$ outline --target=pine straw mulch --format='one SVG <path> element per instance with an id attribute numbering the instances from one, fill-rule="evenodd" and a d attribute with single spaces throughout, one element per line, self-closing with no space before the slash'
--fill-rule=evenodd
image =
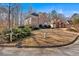
<path id="1" fill-rule="evenodd" d="M 75 33 L 75 32 L 69 32 L 69 31 L 64 30 L 64 28 L 61 29 L 61 28 L 58 28 L 58 29 L 40 29 L 40 30 L 35 30 L 35 31 L 32 31 L 32 35 L 29 37 L 23 39 L 22 41 L 14 42 L 13 43 L 4 43 L 4 44 L 0 44 L 1 47 L 15 47 L 17 43 L 18 44 L 19 43 L 19 45 L 21 45 L 21 46 L 55 46 L 55 45 L 63 45 L 63 44 L 66 44 L 72 42 L 78 34 Z M 44 38 L 44 33 L 47 33 L 47 35 L 46 38 Z M 20 42 L 20 43 L 19 42 Z"/>
<path id="2" fill-rule="evenodd" d="M 67 32 L 61 29 L 40 29 L 42 30 L 37 30 L 32 32 L 33 34 L 34 35 L 30 37 L 25 39 L 22 41 L 22 45 L 29 46 L 50 46 L 59 45 L 66 44 L 73 41 L 75 37 L 76 35 L 77 37 L 77 34 L 70 32 L 72 33 L 68 32 Z M 44 37 L 44 33 L 47 33 L 47 37 L 45 39 Z"/>

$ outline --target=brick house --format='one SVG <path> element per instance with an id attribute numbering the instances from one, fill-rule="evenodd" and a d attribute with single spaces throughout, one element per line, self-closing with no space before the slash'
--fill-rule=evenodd
<path id="1" fill-rule="evenodd" d="M 50 25 L 52 29 L 53 28 L 62 28 L 66 27 L 66 22 L 64 20 L 58 19 L 51 19 L 49 22 L 49 20 L 46 13 L 41 13 L 37 14 L 35 13 L 31 13 L 30 16 L 26 17 L 25 22 L 24 20 L 25 23 L 23 24 L 28 25 L 32 27 L 39 27 L 39 25 Z"/>
<path id="2" fill-rule="evenodd" d="M 40 24 L 44 25 L 49 23 L 49 21 L 46 13 L 39 13 L 39 24 Z"/>
<path id="3" fill-rule="evenodd" d="M 25 25 L 28 25 L 32 27 L 39 27 L 39 25 L 43 25 L 48 23 L 48 18 L 46 14 L 44 13 L 35 14 L 37 13 L 31 13 L 30 16 L 26 17 L 25 21 L 24 22 Z"/>
<path id="4" fill-rule="evenodd" d="M 54 19 L 50 21 L 50 23 L 53 29 L 54 28 L 62 28 L 66 27 L 66 25 L 65 21 L 64 21 L 60 19 Z"/>
<path id="5" fill-rule="evenodd" d="M 26 18 L 24 22 L 24 25 L 27 25 L 31 27 L 38 27 L 39 25 L 38 24 L 39 18 L 38 20 L 39 16 L 38 18 L 39 15 L 35 13 L 33 13 L 28 16 Z"/>

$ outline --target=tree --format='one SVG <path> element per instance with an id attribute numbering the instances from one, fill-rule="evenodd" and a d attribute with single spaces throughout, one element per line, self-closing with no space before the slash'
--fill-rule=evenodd
<path id="1" fill-rule="evenodd" d="M 63 15 L 65 14 L 58 14 L 58 18 L 65 21 L 66 19 L 67 18 Z"/>
<path id="2" fill-rule="evenodd" d="M 20 15 L 20 10 L 21 12 L 20 8 L 20 4 L 14 4 L 16 3 L 12 4 L 11 3 L 10 9 L 11 19 L 12 23 L 12 27 L 16 27 L 19 26 L 19 22 L 21 22 L 19 20 L 21 16 Z"/>
<path id="3" fill-rule="evenodd" d="M 12 28 L 18 27 L 19 25 L 19 18 L 20 14 L 19 16 L 20 12 L 20 5 L 15 3 L 11 4 L 9 4 L 9 15 L 8 13 L 9 17 L 8 16 L 9 23 L 9 27 L 11 32 L 10 35 L 10 42 L 12 42 L 12 32 L 13 34 Z"/>
<path id="4" fill-rule="evenodd" d="M 10 43 L 12 41 L 12 28 L 14 28 L 14 27 L 18 27 L 19 25 L 18 24 L 19 24 L 19 17 L 20 17 L 20 5 L 15 3 L 8 3 L 8 4 L 0 4 L 0 25 L 2 25 L 2 27 L 5 25 L 5 27 L 4 27 L 5 29 L 8 28 L 8 30 L 10 30 L 11 31 L 11 33 L 9 34 L 10 35 Z M 7 24 L 5 22 L 7 22 Z M 6 27 L 6 28 L 5 27 Z"/>
<path id="5" fill-rule="evenodd" d="M 5 28 L 6 30 L 8 23 L 7 25 L 8 15 L 8 8 L 6 7 L 6 3 L 4 7 L 1 3 L 0 5 L 0 29 L 4 30 Z"/>
<path id="6" fill-rule="evenodd" d="M 79 14 L 75 13 L 76 14 L 73 14 L 71 18 L 74 25 L 79 24 Z"/>
<path id="7" fill-rule="evenodd" d="M 78 32 L 79 30 L 79 14 L 76 13 L 72 15 L 71 19 L 74 26 L 77 30 Z"/>
<path id="8" fill-rule="evenodd" d="M 58 14 L 54 9 L 51 13 L 51 17 L 54 19 L 56 19 L 58 16 Z"/>

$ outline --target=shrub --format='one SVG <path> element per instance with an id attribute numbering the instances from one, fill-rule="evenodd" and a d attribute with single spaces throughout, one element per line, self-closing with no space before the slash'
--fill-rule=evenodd
<path id="1" fill-rule="evenodd" d="M 22 29 L 24 31 L 22 32 L 24 35 L 28 35 L 27 36 L 31 34 L 31 29 L 27 27 L 26 27 Z"/>
<path id="2" fill-rule="evenodd" d="M 4 35 L 10 33 L 11 32 L 10 29 L 6 29 L 2 31 L 4 32 L 3 33 Z"/>
<path id="3" fill-rule="evenodd" d="M 33 26 L 32 27 L 31 29 L 34 30 L 39 30 L 41 28 Z"/>
<path id="4" fill-rule="evenodd" d="M 12 31 L 12 41 L 14 41 L 22 39 L 30 35 L 31 33 L 31 29 L 27 27 L 16 27 L 18 28 L 13 28 Z M 4 38 L 9 41 L 10 37 L 11 30 L 10 32 L 10 30 L 6 30 L 2 32 L 4 33 Z"/>
<path id="5" fill-rule="evenodd" d="M 72 21 L 74 25 L 79 24 L 79 18 L 76 18 L 73 20 Z"/>
<path id="6" fill-rule="evenodd" d="M 21 32 L 21 29 L 17 28 L 13 28 L 15 29 L 12 29 L 12 32 L 16 34 Z"/>
<path id="7" fill-rule="evenodd" d="M 79 24 L 79 14 L 75 13 L 74 13 L 71 18 L 73 24 L 76 25 L 74 24 Z"/>
<path id="8" fill-rule="evenodd" d="M 25 26 L 20 26 L 17 28 L 25 28 Z"/>
<path id="9" fill-rule="evenodd" d="M 41 29 L 43 27 L 41 23 L 39 26 Z"/>

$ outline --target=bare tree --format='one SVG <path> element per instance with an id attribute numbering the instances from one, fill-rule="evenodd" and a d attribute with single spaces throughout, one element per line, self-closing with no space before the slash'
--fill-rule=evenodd
<path id="1" fill-rule="evenodd" d="M 3 29 L 7 28 L 7 20 L 8 10 L 6 6 L 2 6 L 0 3 L 0 29 L 3 28 Z"/>
<path id="2" fill-rule="evenodd" d="M 9 18 L 8 16 L 9 20 L 8 18 L 9 22 L 9 27 L 11 32 L 10 35 L 10 42 L 12 42 L 12 28 L 18 27 L 19 21 L 19 9 L 20 11 L 19 7 L 20 8 L 18 4 L 9 4 Z"/>
<path id="3" fill-rule="evenodd" d="M 20 9 L 20 4 L 13 3 L 9 3 L 7 4 L 0 4 L 0 25 L 2 25 L 3 28 L 6 28 L 10 29 L 11 33 L 10 34 L 10 41 L 12 41 L 12 28 L 17 27 L 19 23 Z M 4 26 L 5 26 L 6 27 L 4 27 Z M 1 28 L 2 27 L 0 27 L 0 28 Z"/>

